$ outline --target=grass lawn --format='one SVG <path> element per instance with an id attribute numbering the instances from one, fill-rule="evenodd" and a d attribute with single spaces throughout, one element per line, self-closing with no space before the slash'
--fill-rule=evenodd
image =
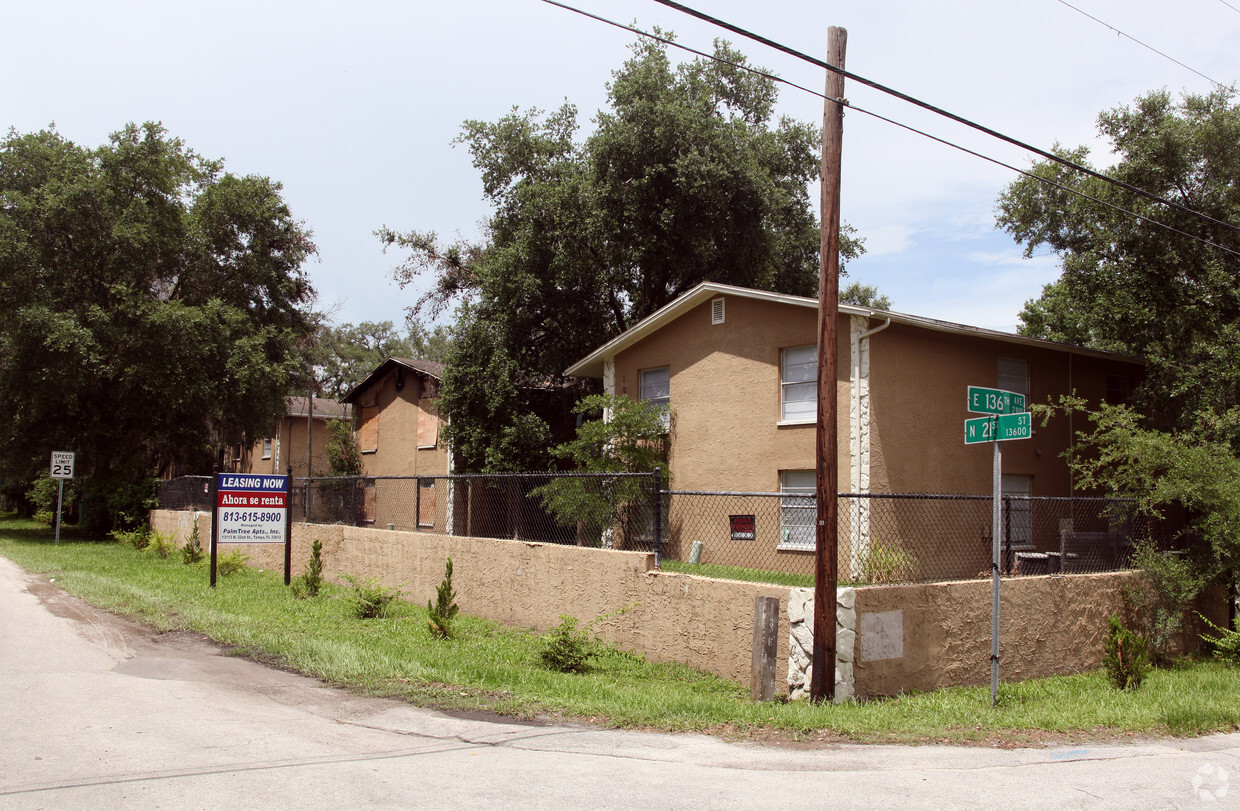
<path id="1" fill-rule="evenodd" d="M 348 588 L 328 585 L 316 599 L 295 599 L 278 573 L 249 570 L 221 579 L 218 589 L 210 590 L 204 565 L 186 566 L 176 550 L 166 559 L 122 545 L 82 541 L 70 527 L 55 546 L 49 528 L 0 515 L 0 554 L 97 606 L 137 618 L 159 630 L 193 629 L 248 655 L 371 694 L 401 697 L 415 704 L 447 709 L 482 710 L 521 716 L 558 715 L 617 725 L 675 731 L 694 730 L 741 738 L 1014 744 L 1147 735 L 1193 735 L 1240 729 L 1240 670 L 1209 661 L 1187 662 L 1174 669 L 1154 671 L 1140 690 L 1126 693 L 1112 689 L 1101 672 L 1003 684 L 998 707 L 989 707 L 989 687 L 955 688 L 888 699 L 819 707 L 805 702 L 752 704 L 745 687 L 677 665 L 650 663 L 632 654 L 601 648 L 584 674 L 565 674 L 549 670 L 540 663 L 541 638 L 530 632 L 470 617 L 464 604 L 453 640 L 435 640 L 428 631 L 424 606 L 401 602 L 386 619 L 357 620 L 351 613 Z M 433 595 L 411 595 L 422 603 Z"/>

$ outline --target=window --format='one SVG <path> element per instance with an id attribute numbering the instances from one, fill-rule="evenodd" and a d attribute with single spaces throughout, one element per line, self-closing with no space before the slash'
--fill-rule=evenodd
<path id="1" fill-rule="evenodd" d="M 1029 499 L 1032 495 L 1032 476 L 1019 474 L 1003 474 L 1001 480 L 1001 494 L 1005 497 L 1003 506 L 1007 509 L 1004 523 L 1008 541 L 1013 549 L 1033 549 L 1033 536 L 1032 503 Z"/>
<path id="2" fill-rule="evenodd" d="M 1106 387 L 1105 402 L 1109 404 L 1126 404 L 1128 400 L 1130 392 L 1130 382 L 1128 377 L 1124 375 L 1106 375 Z"/>
<path id="3" fill-rule="evenodd" d="M 817 517 L 816 494 L 816 472 L 812 470 L 789 470 L 780 472 L 780 549 L 814 550 L 816 545 L 816 523 Z"/>
<path id="4" fill-rule="evenodd" d="M 437 412 L 437 403 L 433 400 L 428 398 L 418 399 L 417 436 L 417 449 L 432 449 L 436 447 L 439 424 Z"/>
<path id="5" fill-rule="evenodd" d="M 1028 361 L 1005 358 L 999 358 L 998 363 L 998 389 L 1024 394 L 1028 402 L 1031 393 Z"/>
<path id="6" fill-rule="evenodd" d="M 270 438 L 265 438 L 263 442 L 262 459 L 266 460 L 272 458 L 272 452 L 273 440 Z"/>
<path id="7" fill-rule="evenodd" d="M 640 371 L 640 398 L 653 403 L 662 410 L 662 422 L 665 430 L 670 428 L 670 377 L 669 366 Z"/>
<path id="8" fill-rule="evenodd" d="M 359 450 L 364 453 L 376 452 L 378 448 L 379 424 L 379 407 L 360 407 L 360 423 L 358 431 L 358 440 Z"/>
<path id="9" fill-rule="evenodd" d="M 781 422 L 811 422 L 817 419 L 817 346 L 812 345 L 786 349 L 781 351 Z"/>

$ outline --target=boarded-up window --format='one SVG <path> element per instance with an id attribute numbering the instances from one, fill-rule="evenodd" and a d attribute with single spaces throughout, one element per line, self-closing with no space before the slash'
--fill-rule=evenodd
<path id="1" fill-rule="evenodd" d="M 439 425 L 436 401 L 429 399 L 419 399 L 418 407 L 417 448 L 422 449 L 436 448 Z"/>
<path id="2" fill-rule="evenodd" d="M 374 452 L 378 450 L 379 432 L 379 407 L 362 407 L 360 411 L 361 419 L 358 434 L 359 449 L 363 452 Z"/>
<path id="3" fill-rule="evenodd" d="M 434 479 L 420 479 L 418 483 L 417 524 L 419 528 L 433 528 L 435 523 L 436 507 L 436 491 Z"/>

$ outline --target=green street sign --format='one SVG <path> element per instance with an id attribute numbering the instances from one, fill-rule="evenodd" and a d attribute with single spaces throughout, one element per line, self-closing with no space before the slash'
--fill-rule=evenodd
<path id="1" fill-rule="evenodd" d="M 965 444 L 971 444 L 1032 438 L 1032 419 L 1029 413 L 1010 414 L 979 417 L 965 420 Z"/>
<path id="2" fill-rule="evenodd" d="M 1019 393 L 1003 390 L 969 386 L 967 390 L 967 410 L 973 413 L 988 414 L 1016 414 L 1025 412 L 1025 395 Z"/>

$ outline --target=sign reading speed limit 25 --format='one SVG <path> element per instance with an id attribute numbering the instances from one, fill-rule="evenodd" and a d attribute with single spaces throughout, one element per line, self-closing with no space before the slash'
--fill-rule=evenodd
<path id="1" fill-rule="evenodd" d="M 70 479 L 74 478 L 75 452 L 51 452 L 50 474 L 50 478 L 61 479 Z"/>

